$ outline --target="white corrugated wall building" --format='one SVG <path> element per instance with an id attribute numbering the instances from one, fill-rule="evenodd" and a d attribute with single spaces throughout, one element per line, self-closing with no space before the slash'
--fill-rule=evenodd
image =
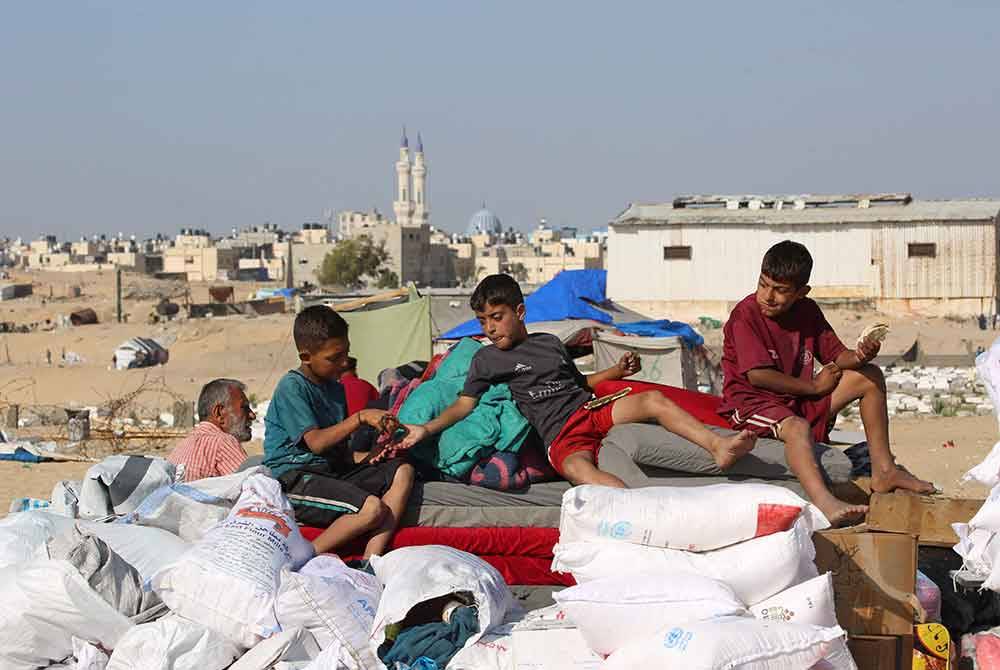
<path id="1" fill-rule="evenodd" d="M 763 252 L 779 241 L 791 239 L 805 244 L 813 256 L 812 295 L 818 297 L 870 300 L 887 312 L 914 309 L 934 313 L 977 314 L 996 312 L 999 200 L 914 200 L 907 194 L 846 196 L 691 196 L 660 204 L 631 204 L 608 225 L 608 297 L 648 313 L 675 313 L 685 305 L 703 313 L 728 313 L 729 307 L 755 289 Z"/>

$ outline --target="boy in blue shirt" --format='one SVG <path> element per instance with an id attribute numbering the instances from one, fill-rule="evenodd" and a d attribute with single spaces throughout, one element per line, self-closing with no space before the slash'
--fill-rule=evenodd
<path id="1" fill-rule="evenodd" d="M 364 558 L 385 553 L 405 508 L 414 480 L 414 468 L 404 460 L 397 458 L 375 464 L 367 462 L 366 454 L 352 454 L 347 447 L 348 436 L 365 424 L 392 435 L 399 426 L 394 417 L 384 410 L 365 409 L 347 418 L 345 392 L 337 379 L 349 364 L 348 323 L 332 309 L 321 305 L 307 308 L 298 314 L 294 323 L 293 334 L 301 365 L 285 374 L 276 387 L 265 418 L 264 463 L 278 480 L 295 510 L 298 521 L 304 525 L 329 527 L 312 542 L 317 553 L 327 552 L 365 534 L 371 534 L 364 551 Z"/>

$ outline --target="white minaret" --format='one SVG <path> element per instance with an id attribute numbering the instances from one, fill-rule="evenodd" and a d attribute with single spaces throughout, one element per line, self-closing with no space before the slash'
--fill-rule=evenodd
<path id="1" fill-rule="evenodd" d="M 413 168 L 412 172 L 413 188 L 413 196 L 414 204 L 412 222 L 415 225 L 427 223 L 429 219 L 429 211 L 426 200 L 426 177 L 427 171 L 424 160 L 424 153 L 421 135 L 418 132 L 418 139 Z"/>
<path id="2" fill-rule="evenodd" d="M 409 155 L 408 141 L 404 125 L 400 148 L 400 157 L 396 164 L 397 180 L 397 198 L 393 205 L 397 225 L 410 225 L 413 209 L 412 195 L 410 179 L 411 167 Z"/>

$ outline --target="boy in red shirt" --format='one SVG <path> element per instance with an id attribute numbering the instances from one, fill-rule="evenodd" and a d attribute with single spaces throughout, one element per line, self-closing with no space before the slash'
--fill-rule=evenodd
<path id="1" fill-rule="evenodd" d="M 347 357 L 347 368 L 341 373 L 339 380 L 344 389 L 347 405 L 347 415 L 351 416 L 368 407 L 368 403 L 378 399 L 379 395 L 378 390 L 367 381 L 357 376 L 357 359 L 353 357 Z"/>
<path id="2" fill-rule="evenodd" d="M 852 352 L 841 342 L 815 302 L 806 298 L 813 261 L 807 249 L 797 242 L 785 241 L 772 246 L 764 256 L 757 291 L 741 301 L 732 312 L 724 330 L 723 368 L 724 378 L 723 401 L 719 411 L 737 429 L 749 429 L 761 436 L 770 435 L 785 442 L 788 464 L 810 498 L 834 526 L 859 521 L 867 511 L 867 506 L 847 504 L 834 496 L 826 486 L 814 456 L 814 443 L 828 440 L 828 421 L 854 400 L 861 400 L 861 414 L 872 462 L 872 490 L 882 493 L 902 488 L 920 493 L 931 493 L 935 487 L 897 466 L 890 450 L 885 383 L 881 370 L 869 362 L 878 354 L 880 342 L 865 339 Z M 814 376 L 814 364 L 824 365 Z"/>

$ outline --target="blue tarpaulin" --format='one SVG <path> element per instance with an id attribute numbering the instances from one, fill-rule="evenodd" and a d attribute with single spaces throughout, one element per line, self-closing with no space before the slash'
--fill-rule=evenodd
<path id="1" fill-rule="evenodd" d="M 613 322 L 610 316 L 587 303 L 584 299 L 600 304 L 606 301 L 607 270 L 564 270 L 555 276 L 552 280 L 540 287 L 525 299 L 526 315 L 525 322 L 558 321 L 570 319 L 588 319 L 609 324 Z M 455 339 L 483 334 L 477 319 L 472 319 L 441 335 L 440 339 Z"/>
<path id="2" fill-rule="evenodd" d="M 691 348 L 702 346 L 705 339 L 687 323 L 665 320 L 648 320 L 630 323 L 615 324 L 616 328 L 627 334 L 648 337 L 680 337 Z"/>

